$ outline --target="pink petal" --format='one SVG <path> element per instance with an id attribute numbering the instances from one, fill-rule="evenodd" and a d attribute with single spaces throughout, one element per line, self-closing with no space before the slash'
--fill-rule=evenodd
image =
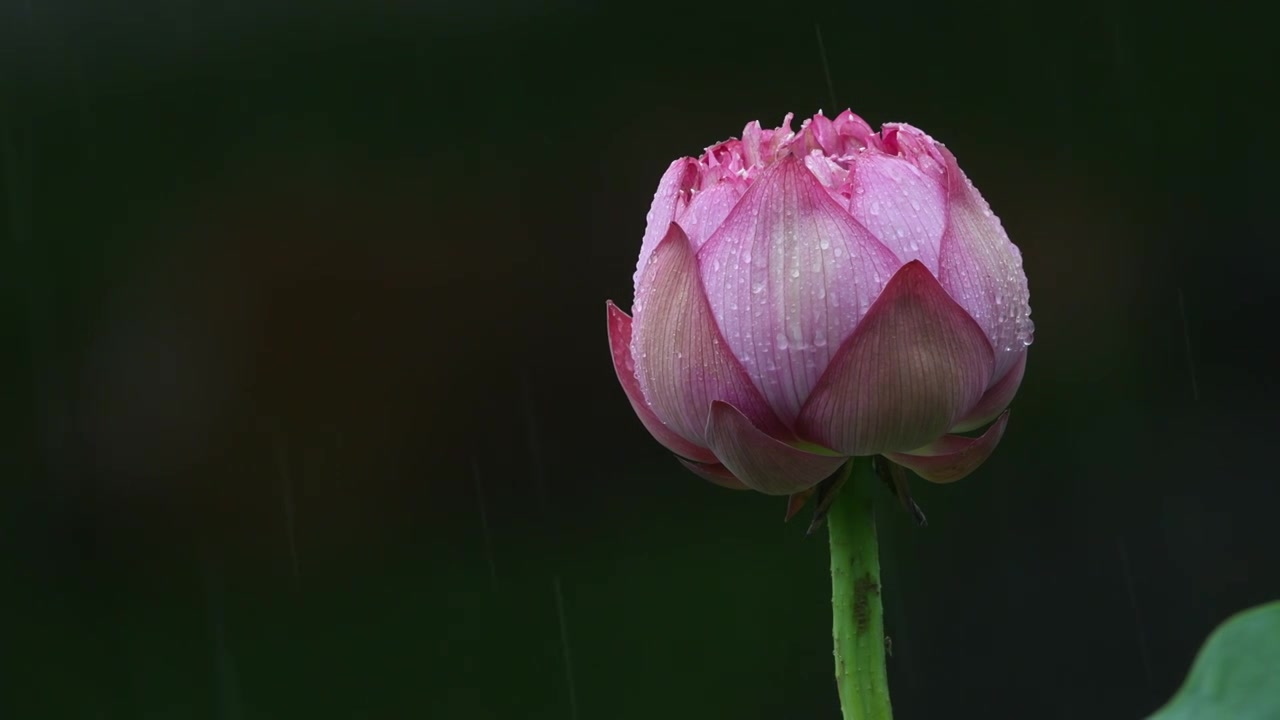
<path id="1" fill-rule="evenodd" d="M 964 432 L 978 428 L 988 423 L 1008 407 L 1019 388 L 1025 372 L 1028 351 L 1025 347 L 1006 374 L 987 390 L 975 407 L 968 411 L 962 419 L 952 428 L 950 432 Z"/>
<path id="2" fill-rule="evenodd" d="M 836 204 L 842 207 L 848 207 L 850 200 L 851 186 L 848 181 L 849 177 L 848 163 L 843 162 L 819 152 L 813 152 L 804 157 L 804 164 L 810 172 L 827 191 L 829 195 Z"/>
<path id="3" fill-rule="evenodd" d="M 986 432 L 976 439 L 957 435 L 946 435 L 927 446 L 908 453 L 885 453 L 889 459 L 913 470 L 924 479 L 937 483 L 949 483 L 965 477 L 985 462 L 1002 438 L 1010 414 L 1006 410 Z"/>
<path id="4" fill-rule="evenodd" d="M 694 193 L 688 208 L 677 216 L 676 221 L 686 233 L 695 252 L 704 244 L 719 227 L 742 195 L 742 191 L 733 183 L 725 182 L 713 185 L 704 190 Z"/>
<path id="5" fill-rule="evenodd" d="M 746 490 L 750 489 L 739 480 L 724 466 L 716 462 L 709 463 L 693 462 L 677 456 L 677 460 L 686 468 L 700 477 L 714 484 L 733 490 Z"/>
<path id="6" fill-rule="evenodd" d="M 692 444 L 703 447 L 711 403 L 717 399 L 733 403 L 764 428 L 776 432 L 786 432 L 731 354 L 716 325 L 701 286 L 694 254 L 682 229 L 672 222 L 666 235 L 651 255 L 636 292 L 631 352 L 640 388 L 652 411 L 665 426 Z"/>
<path id="7" fill-rule="evenodd" d="M 851 456 L 905 451 L 925 445 L 945 433 L 981 396 L 991 376 L 992 350 L 985 336 L 965 311 L 948 295 L 920 261 L 913 261 L 897 272 L 855 332 L 842 345 L 802 410 L 796 426 L 798 436 Z"/>
<path id="8" fill-rule="evenodd" d="M 878 147 L 880 141 L 879 136 L 864 120 L 847 109 L 834 118 L 833 125 L 842 145 L 842 150 L 839 154 L 847 155 L 859 150 L 869 147 Z"/>
<path id="9" fill-rule="evenodd" d="M 816 454 L 794 447 L 772 437 L 759 429 L 737 409 L 726 402 L 713 402 L 707 432 L 708 443 L 721 461 L 744 485 L 763 493 L 773 495 L 789 495 L 801 492 L 816 485 L 837 470 L 848 459 L 840 456 Z"/>
<path id="10" fill-rule="evenodd" d="M 832 199 L 811 172 L 795 156 L 789 156 L 762 173 L 698 254 L 698 265 L 715 319 L 735 356 L 783 422 L 790 424 L 830 361 L 835 349 L 855 328 L 898 266 L 896 258 Z"/>
<path id="11" fill-rule="evenodd" d="M 948 202 L 948 225 L 941 242 L 938 278 L 944 287 L 977 322 L 987 335 L 995 352 L 994 378 L 1003 377 L 1018 359 L 1019 354 L 1033 341 L 1034 326 L 1030 318 L 1029 293 L 1020 252 L 1010 241 L 997 218 L 977 190 L 960 169 L 953 155 L 938 145 L 946 161 Z"/>
<path id="12" fill-rule="evenodd" d="M 758 121 L 753 121 L 744 127 L 742 138 L 742 149 L 747 166 L 763 166 L 768 165 L 774 161 L 780 149 L 794 138 L 794 134 L 790 128 L 794 113 L 787 113 L 781 125 L 775 129 L 763 129 Z"/>
<path id="13" fill-rule="evenodd" d="M 664 237 L 670 224 L 689 202 L 689 190 L 698 180 L 698 164 L 694 159 L 686 157 L 673 161 L 661 178 L 646 219 L 646 228 L 636 269 L 633 280 L 637 288 L 643 271 L 647 264 L 649 256 Z"/>
<path id="14" fill-rule="evenodd" d="M 690 442 L 667 427 L 658 418 L 645 400 L 639 385 L 631 352 L 632 319 L 611 302 L 607 302 L 608 328 L 611 352 L 616 374 L 635 412 L 644 426 L 657 441 L 678 456 L 703 463 L 717 463 L 714 455 L 709 449 Z"/>
<path id="15" fill-rule="evenodd" d="M 866 152 L 855 156 L 853 186 L 853 192 L 849 199 L 850 211 L 856 220 L 872 233 L 904 263 L 919 259 L 933 274 L 938 272 L 939 245 L 945 227 L 946 211 L 944 188 L 937 180 L 926 175 L 908 160 L 875 152 Z"/>
<path id="16" fill-rule="evenodd" d="M 844 148 L 833 122 L 820 112 L 812 118 L 812 122 L 809 127 L 809 134 L 813 140 L 823 151 L 824 155 L 845 155 Z"/>
<path id="17" fill-rule="evenodd" d="M 926 177 L 945 186 L 946 170 L 946 162 L 938 143 L 926 133 L 912 126 L 901 123 L 887 123 L 882 127 L 880 147 L 883 152 L 900 157 L 914 166 Z"/>
<path id="18" fill-rule="evenodd" d="M 763 139 L 763 131 L 759 120 L 753 120 L 745 126 L 742 133 L 741 148 L 745 162 L 749 166 L 764 165 L 764 159 L 762 151 Z"/>

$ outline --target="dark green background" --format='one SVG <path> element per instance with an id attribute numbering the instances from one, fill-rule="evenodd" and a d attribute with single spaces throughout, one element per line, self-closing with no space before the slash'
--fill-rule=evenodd
<path id="1" fill-rule="evenodd" d="M 980 472 L 951 487 L 916 487 L 931 524 L 919 530 L 887 504 L 881 518 L 891 686 L 899 718 L 1141 718 L 1171 695 L 1208 631 L 1233 611 L 1280 595 L 1276 469 L 1277 151 L 1266 18 L 1177 3 L 773 3 L 759 6 L 609 5 L 571 0 L 492 3 L 114 3 L 4 0 L 0 20 L 0 234 L 0 398 L 0 718 L 836 718 L 825 542 L 782 520 L 782 500 L 718 489 L 686 474 L 639 426 L 615 380 L 605 344 L 605 298 L 629 308 L 633 267 L 652 190 L 669 161 L 739 132 L 745 122 L 833 109 L 814 28 L 821 25 L 837 100 L 872 122 L 909 121 L 949 145 L 1023 250 L 1038 333 L 1004 444 Z"/>

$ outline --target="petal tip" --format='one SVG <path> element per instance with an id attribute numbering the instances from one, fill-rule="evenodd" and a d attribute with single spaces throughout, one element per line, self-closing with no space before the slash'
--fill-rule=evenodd
<path id="1" fill-rule="evenodd" d="M 672 452 L 700 462 L 716 462 L 715 457 L 708 449 L 691 442 L 674 431 L 655 413 L 640 386 L 631 350 L 632 330 L 632 318 L 611 302 L 606 300 L 608 333 L 611 357 L 617 378 L 635 413 L 643 425 L 657 441 Z"/>
<path id="2" fill-rule="evenodd" d="M 800 412 L 797 431 L 801 436 L 852 456 L 908 451 L 942 435 L 981 398 L 991 378 L 993 354 L 989 340 L 971 316 L 951 298 L 922 261 L 915 260 L 898 269 L 855 330 L 844 340 Z M 860 398 L 855 404 L 847 398 Z"/>
<path id="3" fill-rule="evenodd" d="M 956 435 L 945 435 L 929 445 L 907 453 L 886 453 L 888 457 L 895 462 L 911 469 L 923 478 L 931 482 L 943 484 L 957 481 L 969 475 L 986 461 L 1002 439 L 1011 411 L 1005 410 L 980 437 L 973 438 Z"/>
<path id="4" fill-rule="evenodd" d="M 809 489 L 828 477 L 846 461 L 844 456 L 813 453 L 793 446 L 768 434 L 754 425 L 740 410 L 728 403 L 717 401 L 712 403 L 707 426 L 707 439 L 712 451 L 735 476 L 749 487 L 765 494 L 776 495 L 791 495 Z"/>
<path id="5" fill-rule="evenodd" d="M 734 490 L 750 490 L 748 486 L 744 484 L 723 465 L 715 462 L 698 462 L 676 455 L 677 461 L 692 473 L 711 483 L 724 488 Z"/>

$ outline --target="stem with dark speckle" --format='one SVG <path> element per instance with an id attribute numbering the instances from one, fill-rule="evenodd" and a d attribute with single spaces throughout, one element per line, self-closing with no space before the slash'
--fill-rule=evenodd
<path id="1" fill-rule="evenodd" d="M 845 471 L 853 473 L 836 498 L 828 516 L 831 559 L 834 651 L 837 683 L 844 720 L 891 720 L 892 716 L 887 680 L 879 563 L 872 494 L 877 482 L 870 458 L 855 458 Z"/>

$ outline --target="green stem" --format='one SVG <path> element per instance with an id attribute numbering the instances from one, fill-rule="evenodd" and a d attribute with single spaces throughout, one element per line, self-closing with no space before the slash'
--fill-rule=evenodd
<path id="1" fill-rule="evenodd" d="M 834 654 L 838 689 L 844 720 L 890 720 L 892 716 L 887 681 L 879 564 L 872 495 L 877 479 L 869 458 L 858 458 L 851 461 L 846 470 L 851 476 L 837 496 L 827 518 L 831 555 Z"/>

